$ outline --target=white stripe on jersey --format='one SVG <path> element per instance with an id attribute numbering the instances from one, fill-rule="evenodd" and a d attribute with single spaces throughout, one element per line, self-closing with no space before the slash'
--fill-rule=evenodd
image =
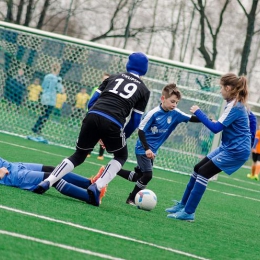
<path id="1" fill-rule="evenodd" d="M 148 112 L 144 118 L 141 122 L 138 128 L 141 130 L 143 130 L 146 124 L 155 113 L 161 110 L 160 105 L 156 107 Z"/>
<path id="2" fill-rule="evenodd" d="M 137 113 L 142 115 L 144 112 L 136 109 L 133 109 L 133 111 Z"/>
<path id="3" fill-rule="evenodd" d="M 177 108 L 173 109 L 183 115 L 187 116 L 187 117 L 191 118 L 192 115 L 191 114 L 187 114 L 179 109 Z"/>
<path id="4" fill-rule="evenodd" d="M 224 112 L 218 120 L 218 122 L 223 123 L 225 119 L 226 119 L 230 112 L 233 107 L 236 100 L 232 100 L 234 101 L 229 102 L 225 108 Z"/>

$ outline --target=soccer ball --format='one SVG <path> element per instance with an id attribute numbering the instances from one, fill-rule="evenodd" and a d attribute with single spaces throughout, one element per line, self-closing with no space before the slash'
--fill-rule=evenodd
<path id="1" fill-rule="evenodd" d="M 136 206 L 140 209 L 149 211 L 155 208 L 155 207 L 157 203 L 157 198 L 156 194 L 152 191 L 148 189 L 143 189 L 136 194 L 135 198 L 135 202 Z"/>

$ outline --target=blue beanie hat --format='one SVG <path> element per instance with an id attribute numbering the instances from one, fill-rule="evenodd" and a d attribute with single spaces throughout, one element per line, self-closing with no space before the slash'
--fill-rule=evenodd
<path id="1" fill-rule="evenodd" d="M 133 52 L 130 56 L 129 54 L 127 65 L 126 63 L 126 68 L 127 72 L 131 72 L 140 75 L 138 76 L 142 76 L 145 75 L 148 69 L 148 60 L 147 56 L 144 53 L 138 52 L 134 53 Z"/>

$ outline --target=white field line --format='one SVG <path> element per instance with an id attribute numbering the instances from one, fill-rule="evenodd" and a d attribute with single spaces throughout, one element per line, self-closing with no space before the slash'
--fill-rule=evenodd
<path id="1" fill-rule="evenodd" d="M 28 236 L 16 233 L 3 230 L 0 230 L 0 234 L 1 234 L 14 237 L 39 243 L 52 246 L 62 248 L 71 251 L 73 251 L 85 254 L 99 257 L 104 259 L 119 260 L 126 260 L 124 259 L 111 256 L 104 254 L 99 253 L 88 250 L 78 248 L 62 244 L 56 243 L 51 241 L 40 239 L 33 237 Z"/>
<path id="2" fill-rule="evenodd" d="M 207 191 L 211 191 L 226 195 L 234 197 L 242 198 L 254 201 L 256 201 L 260 202 L 260 199 L 248 197 L 231 193 L 223 192 L 209 188 L 207 186 Z M 260 193 L 260 191 L 259 190 L 255 190 L 242 187 L 234 185 L 221 182 L 217 181 L 213 181 L 215 182 L 219 184 L 220 184 L 233 187 L 240 189 L 254 192 L 259 193 Z M 172 182 L 180 184 L 187 185 L 180 182 L 164 178 L 160 177 L 154 177 L 154 178 L 162 180 L 169 182 Z"/>
<path id="3" fill-rule="evenodd" d="M 40 150 L 38 149 L 33 148 L 24 146 L 11 143 L 0 140 L 0 143 L 6 144 L 8 145 L 17 147 L 22 148 L 27 150 L 36 151 L 41 153 L 50 155 L 62 158 L 65 158 L 65 156 L 49 152 Z M 94 163 L 96 162 L 85 161 L 85 163 L 94 164 L 92 165 L 102 166 L 102 164 Z M 39 161 L 38 163 L 40 163 Z"/>
<path id="4" fill-rule="evenodd" d="M 57 223 L 73 227 L 80 229 L 89 231 L 95 233 L 101 234 L 107 236 L 125 240 L 137 243 L 160 249 L 171 252 L 177 254 L 187 256 L 191 258 L 203 260 L 210 260 L 210 259 L 202 257 L 185 252 L 171 248 L 167 247 L 165 247 L 144 241 L 135 239 L 130 237 L 124 236 L 95 229 L 69 222 L 48 217 L 24 211 L 2 205 L 0 205 L 0 209 L 1 209 L 33 217 L 46 220 L 48 221 Z"/>
<path id="5" fill-rule="evenodd" d="M 8 145 L 17 147 L 22 148 L 28 150 L 36 151 L 42 153 L 58 157 L 64 158 L 64 156 L 62 155 L 49 152 L 40 150 L 38 149 L 28 147 L 7 142 L 3 141 L 0 140 L 0 143 L 8 144 Z M 255 190 L 247 188 L 242 187 L 237 185 L 228 184 L 223 182 L 217 181 L 213 181 L 219 184 L 236 188 L 248 191 L 257 192 L 255 193 L 260 193 L 260 190 Z M 260 199 L 258 199 L 247 197 L 242 196 L 229 193 L 222 192 L 210 189 L 211 188 L 207 188 L 207 190 L 212 190 L 212 191 L 231 196 L 235 196 L 239 197 L 244 198 L 255 201 L 260 201 Z M 254 185 L 258 187 L 260 186 L 257 183 L 250 181 L 251 182 L 247 181 L 240 180 L 236 178 L 233 178 L 231 179 L 239 182 L 248 183 L 251 185 Z M 179 182 L 156 176 L 153 176 L 153 178 L 163 180 L 170 182 L 178 183 L 179 184 L 184 184 Z M 92 162 L 87 160 L 83 163 L 90 164 L 100 166 L 104 165 L 103 164 Z M 221 174 L 217 175 L 221 178 L 230 178 L 230 176 L 226 176 L 223 174 Z M 1 153 L 0 155 L 1 157 Z"/>

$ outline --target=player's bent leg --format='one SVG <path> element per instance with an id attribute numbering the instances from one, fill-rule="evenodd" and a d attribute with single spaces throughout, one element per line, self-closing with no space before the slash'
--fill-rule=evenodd
<path id="1" fill-rule="evenodd" d="M 152 178 L 152 171 L 147 171 L 145 172 L 144 172 L 142 177 L 138 180 L 137 181 L 135 186 L 133 190 L 129 195 L 126 201 L 126 203 L 131 205 L 135 205 L 135 197 L 137 193 L 141 190 L 145 189 L 148 184 Z"/>
<path id="2" fill-rule="evenodd" d="M 89 186 L 88 190 L 90 197 L 91 203 L 95 206 L 99 206 L 100 202 L 99 203 L 99 198 L 101 189 L 105 187 L 115 178 L 117 174 L 121 169 L 123 165 L 127 159 L 128 151 L 127 153 L 127 148 L 126 146 L 114 153 L 114 159 L 113 159 L 109 162 L 105 168 L 105 169 L 101 176 L 96 182 Z"/>
<path id="3" fill-rule="evenodd" d="M 71 172 L 74 168 L 74 166 L 72 162 L 68 159 L 64 159 L 61 164 L 57 166 L 47 179 L 43 181 L 39 184 L 38 185 L 34 191 L 35 193 L 42 194 L 46 192 L 53 184 L 59 180 L 65 175 L 69 172 Z"/>
<path id="4" fill-rule="evenodd" d="M 105 169 L 105 167 L 103 166 L 101 166 L 98 172 L 95 176 L 90 178 L 90 180 L 92 184 L 96 182 L 100 177 L 103 173 Z M 106 194 L 108 185 L 107 185 L 100 190 L 100 195 L 99 200 L 100 198 L 100 205 L 102 201 L 102 199 L 105 195 Z"/>
<path id="5" fill-rule="evenodd" d="M 91 179 L 89 179 L 80 175 L 79 175 L 71 172 L 67 174 L 61 179 L 63 179 L 69 183 L 82 188 L 86 189 L 90 186 L 92 182 L 91 183 Z"/>
<path id="6" fill-rule="evenodd" d="M 61 193 L 64 195 L 77 199 L 83 201 L 87 203 L 90 203 L 89 196 L 88 192 L 84 189 L 69 183 L 63 179 L 59 181 L 57 182 L 59 183 L 54 184 L 56 189 Z"/>
<path id="7" fill-rule="evenodd" d="M 134 171 L 131 171 L 122 169 L 116 174 L 119 176 L 131 182 L 135 182 L 143 176 L 143 174 L 140 169 L 141 168 L 136 167 L 135 166 Z"/>

